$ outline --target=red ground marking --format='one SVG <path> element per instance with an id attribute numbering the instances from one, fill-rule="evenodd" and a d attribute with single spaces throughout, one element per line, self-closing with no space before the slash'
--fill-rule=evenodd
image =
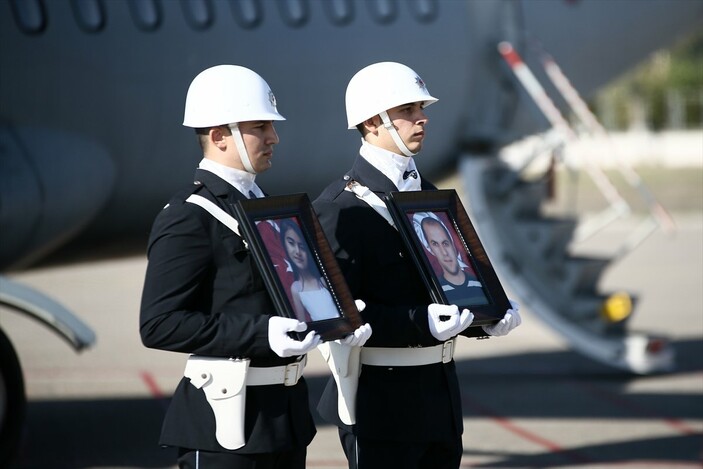
<path id="1" fill-rule="evenodd" d="M 146 371 L 140 372 L 140 376 L 143 381 L 153 397 L 157 399 L 161 399 L 164 398 L 164 394 L 159 387 L 155 379 L 151 373 Z"/>
<path id="2" fill-rule="evenodd" d="M 593 462 L 591 459 L 573 450 L 567 449 L 552 441 L 538 435 L 515 424 L 506 418 L 489 409 L 476 401 L 463 395 L 462 400 L 463 404 L 473 408 L 477 412 L 493 420 L 496 424 L 528 441 L 545 448 L 554 453 L 560 453 L 566 458 L 579 463 L 588 463 Z"/>
<path id="3" fill-rule="evenodd" d="M 662 421 L 679 432 L 685 435 L 695 435 L 700 433 L 679 419 L 663 416 L 659 413 L 653 410 L 637 404 L 621 396 L 601 388 L 589 383 L 573 382 L 574 385 L 587 391 L 592 395 L 633 413 L 658 419 Z"/>

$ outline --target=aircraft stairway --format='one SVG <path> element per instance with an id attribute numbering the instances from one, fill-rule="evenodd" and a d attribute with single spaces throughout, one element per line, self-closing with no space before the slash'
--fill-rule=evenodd
<path id="1" fill-rule="evenodd" d="M 550 194 L 550 172 L 528 180 L 501 159 L 487 155 L 466 155 L 461 158 L 460 174 L 467 199 L 465 204 L 493 265 L 504 286 L 517 296 L 517 300 L 561 336 L 577 351 L 599 362 L 634 373 L 643 374 L 671 370 L 675 355 L 665 339 L 628 331 L 628 318 L 637 300 L 622 292 L 607 293 L 599 291 L 599 282 L 606 270 L 619 256 L 601 258 L 574 254 L 570 248 L 581 221 L 575 216 L 549 214 L 544 208 Z"/>

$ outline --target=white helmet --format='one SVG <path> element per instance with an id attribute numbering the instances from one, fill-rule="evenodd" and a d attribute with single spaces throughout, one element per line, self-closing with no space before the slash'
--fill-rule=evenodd
<path id="1" fill-rule="evenodd" d="M 219 65 L 204 70 L 193 79 L 187 93 L 183 125 L 187 127 L 202 128 L 241 122 L 263 120 L 286 120 L 277 111 L 275 97 L 265 80 L 255 72 L 245 67 L 233 65 Z"/>
<path id="2" fill-rule="evenodd" d="M 399 105 L 421 101 L 426 107 L 438 100 L 430 95 L 424 82 L 415 71 L 405 65 L 394 62 L 380 62 L 368 66 L 362 69 L 353 76 L 347 87 L 345 100 L 348 125 L 348 129 L 352 129 L 362 122 L 372 117 Z"/>
<path id="3" fill-rule="evenodd" d="M 408 149 L 393 126 L 386 111 L 397 106 L 409 103 L 422 102 L 424 108 L 439 100 L 430 95 L 424 82 L 415 71 L 405 65 L 394 62 L 380 62 L 368 66 L 362 69 L 353 76 L 347 87 L 345 100 L 348 125 L 348 129 L 353 129 L 359 124 L 376 115 L 380 116 L 385 126 L 401 152 L 407 156 L 416 155 Z"/>
<path id="4" fill-rule="evenodd" d="M 193 79 L 187 92 L 183 126 L 201 128 L 228 125 L 231 130 L 243 166 L 249 173 L 256 174 L 245 146 L 241 133 L 238 128 L 238 122 L 257 121 L 286 120 L 277 110 L 275 96 L 264 79 L 255 72 L 245 67 L 233 65 L 219 65 L 204 70 Z"/>

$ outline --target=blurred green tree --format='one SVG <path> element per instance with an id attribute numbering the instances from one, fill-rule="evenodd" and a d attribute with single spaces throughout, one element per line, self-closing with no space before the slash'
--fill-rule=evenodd
<path id="1" fill-rule="evenodd" d="M 606 127 L 612 130 L 620 130 L 643 127 L 656 131 L 671 128 L 701 128 L 703 117 L 703 31 L 684 39 L 672 48 L 655 52 L 644 63 L 612 82 L 597 93 L 592 103 L 597 113 Z"/>

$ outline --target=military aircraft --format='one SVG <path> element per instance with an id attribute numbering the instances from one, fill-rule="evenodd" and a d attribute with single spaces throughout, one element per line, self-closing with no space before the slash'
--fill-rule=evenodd
<path id="1" fill-rule="evenodd" d="M 175 189 L 188 180 L 201 156 L 191 130 L 181 127 L 184 98 L 189 83 L 200 70 L 222 63 L 242 64 L 259 72 L 275 91 L 281 113 L 289 119 L 276 127 L 282 142 L 277 146 L 273 169 L 257 179 L 270 194 L 306 191 L 312 196 L 353 162 L 358 136 L 346 130 L 343 97 L 347 81 L 359 68 L 385 59 L 405 63 L 417 71 L 439 101 L 429 113 L 431 132 L 417 166 L 430 178 L 453 171 L 468 154 L 470 161 L 492 162 L 489 167 L 464 168 L 472 195 L 488 227 L 522 224 L 520 239 L 511 240 L 496 235 L 489 249 L 505 282 L 520 285 L 519 293 L 546 313 L 577 349 L 595 358 L 637 372 L 647 372 L 660 366 L 646 362 L 635 365 L 627 360 L 629 335 L 623 322 L 604 324 L 598 312 L 606 297 L 594 288 L 609 260 L 573 259 L 565 250 L 577 222 L 547 220 L 538 210 L 545 192 L 519 180 L 520 175 L 496 162 L 497 149 L 513 140 L 549 129 L 554 124 L 544 115 L 497 50 L 499 42 L 511 43 L 544 82 L 537 56 L 527 51 L 528 38 L 535 36 L 559 63 L 581 95 L 587 96 L 649 55 L 702 25 L 703 3 L 699 0 L 610 0 L 561 0 L 539 1 L 503 0 L 206 0 L 109 2 L 101 0 L 9 0 L 0 4 L 0 270 L 7 272 L 28 267 L 66 245 L 90 250 L 115 240 L 144 239 L 154 217 Z M 75 315 L 41 293 L 3 278 L 0 288 L 0 303 L 40 319 L 78 349 L 91 345 L 94 335 Z M 16 442 L 24 403 L 21 371 L 10 340 L 0 331 L 0 455 Z M 511 251 L 513 244 L 523 251 L 549 249 L 552 262 L 531 281 L 524 280 L 523 257 Z M 535 194 L 530 208 L 515 205 L 528 192 Z M 597 354 L 586 345 L 594 339 L 608 354 Z M 556 272 L 568 273 L 572 285 L 561 285 Z M 548 291 L 564 290 L 555 300 Z"/>

